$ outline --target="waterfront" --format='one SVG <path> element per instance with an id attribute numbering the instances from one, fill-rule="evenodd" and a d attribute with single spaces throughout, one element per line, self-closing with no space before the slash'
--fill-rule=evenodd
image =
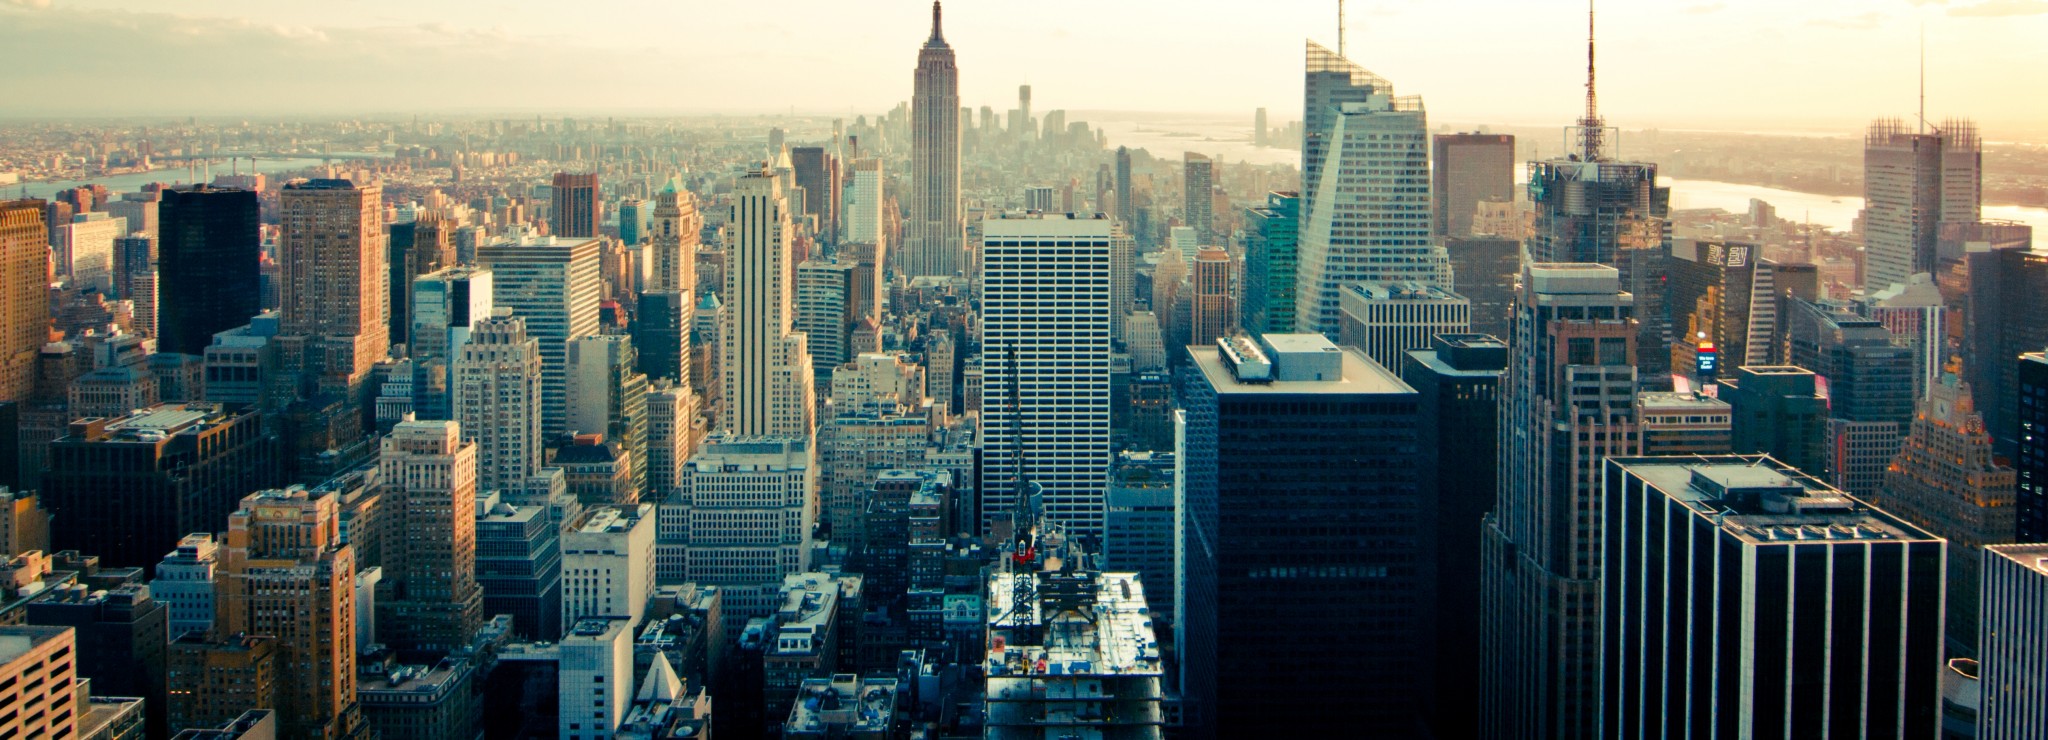
<path id="1" fill-rule="evenodd" d="M 0 187 L 0 195 L 8 198 L 25 197 L 49 199 L 61 191 L 84 185 L 102 185 L 114 192 L 137 192 L 150 183 L 186 184 L 198 181 L 210 181 L 212 175 L 228 174 L 231 170 L 223 159 L 210 170 L 200 170 L 198 176 L 194 177 L 194 171 L 183 167 L 164 167 L 151 171 L 77 180 L 30 182 Z M 279 159 L 256 159 L 252 171 L 264 174 L 289 173 L 319 166 L 327 160 L 309 157 L 296 157 Z M 245 160 L 240 167 L 242 172 L 250 172 L 251 165 Z"/>
<path id="2" fill-rule="evenodd" d="M 1662 178 L 1662 184 L 1672 187 L 1671 208 L 1678 209 L 1717 208 L 1738 213 L 1747 213 L 1750 199 L 1760 199 L 1772 205 L 1780 218 L 1801 222 L 1807 221 L 1831 230 L 1848 232 L 1863 206 L 1863 198 L 1807 193 L 1767 187 L 1714 181 Z M 2036 248 L 2048 248 L 2048 208 L 1986 205 L 1982 209 L 1982 217 L 1987 220 L 2014 221 L 2031 225 L 2034 229 Z"/>

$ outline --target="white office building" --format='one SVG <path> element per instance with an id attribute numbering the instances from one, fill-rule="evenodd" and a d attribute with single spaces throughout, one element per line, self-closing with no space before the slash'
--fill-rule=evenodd
<path id="1" fill-rule="evenodd" d="M 1114 223 L 1104 215 L 1002 216 L 983 221 L 982 284 L 982 432 L 984 463 L 981 481 L 983 527 L 1010 520 L 1017 490 L 1027 482 L 1043 486 L 1044 517 L 1064 524 L 1076 535 L 1098 537 L 1103 534 L 1104 498 L 1110 464 L 1111 255 Z"/>
<path id="2" fill-rule="evenodd" d="M 729 627 L 742 626 L 748 618 L 765 616 L 775 608 L 782 577 L 809 570 L 813 531 L 819 515 L 817 464 L 808 440 L 800 438 L 714 437 L 707 439 L 685 467 L 675 494 L 660 506 L 659 547 L 659 581 L 667 585 L 689 582 L 725 588 L 725 613 Z"/>
<path id="3" fill-rule="evenodd" d="M 542 430 L 551 437 L 563 433 L 567 425 L 567 342 L 598 333 L 602 283 L 599 241 L 590 239 L 543 237 L 521 234 L 477 249 L 478 262 L 492 269 L 494 307 L 510 309 L 514 315 L 525 320 L 527 334 L 537 341 L 542 363 Z"/>
<path id="4" fill-rule="evenodd" d="M 633 676 L 634 620 L 593 618 L 574 622 L 558 646 L 558 684 L 560 701 L 557 737 L 566 740 L 612 740 L 634 698 Z"/>
<path id="5" fill-rule="evenodd" d="M 1442 333 L 1453 334 L 1469 333 L 1471 304 L 1468 299 L 1447 289 L 1424 283 L 1411 282 L 1398 284 L 1367 283 L 1342 286 L 1340 293 L 1342 313 L 1337 343 L 1356 347 L 1384 368 L 1399 370 L 1405 351 L 1431 347 L 1431 336 Z"/>
<path id="6" fill-rule="evenodd" d="M 654 586 L 655 508 L 652 504 L 595 507 L 589 510 L 561 536 L 562 564 L 561 593 L 564 624 L 575 624 L 587 618 L 625 618 L 637 625 L 643 617 Z"/>
<path id="7" fill-rule="evenodd" d="M 503 308 L 491 317 L 475 322 L 469 337 L 451 365 L 452 416 L 460 423 L 463 440 L 478 443 L 479 490 L 510 492 L 523 490 L 542 464 L 541 377 L 543 362 L 537 341 L 528 336 L 525 321 Z"/>
<path id="8" fill-rule="evenodd" d="M 735 435 L 808 437 L 812 433 L 815 395 L 812 363 L 805 334 L 794 331 L 794 300 L 791 208 L 775 175 L 757 172 L 738 179 L 729 224 L 733 235 L 727 247 L 719 348 L 721 396 L 717 419 L 720 429 Z"/>

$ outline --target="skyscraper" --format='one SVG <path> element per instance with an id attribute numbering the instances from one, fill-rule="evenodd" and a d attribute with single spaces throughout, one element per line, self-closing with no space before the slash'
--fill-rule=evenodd
<path id="1" fill-rule="evenodd" d="M 39 200 L 0 201 L 0 402 L 19 402 L 28 400 L 35 389 L 37 357 L 49 336 L 49 310 L 50 256 L 47 231 L 43 219 L 44 202 Z"/>
<path id="2" fill-rule="evenodd" d="M 128 330 L 146 338 L 156 339 L 158 327 L 157 238 L 153 233 L 139 233 L 114 238 L 113 286 L 115 295 L 133 304 L 133 325 Z"/>
<path id="3" fill-rule="evenodd" d="M 262 418 L 252 409 L 227 410 L 215 404 L 194 403 L 157 406 L 118 418 L 73 421 L 66 433 L 49 445 L 49 466 L 43 477 L 43 503 L 52 513 L 51 543 L 58 549 L 73 549 L 99 555 L 108 566 L 151 567 L 187 533 L 217 531 L 242 494 L 276 484 L 278 472 L 277 437 L 264 431 Z"/>
<path id="4" fill-rule="evenodd" d="M 1531 728 L 1526 732 L 1576 737 L 1589 727 L 1602 726 L 1605 737 L 1824 737 L 1838 734 L 1934 738 L 1940 712 L 1942 561 L 1945 544 L 1940 538 L 1764 456 L 1610 458 L 1602 467 L 1605 501 L 1598 518 L 1605 533 L 1601 652 L 1604 672 L 1601 725 Z"/>
<path id="5" fill-rule="evenodd" d="M 1132 200 L 1132 162 L 1129 147 L 1119 146 L 1115 158 L 1115 200 L 1117 221 L 1125 225 L 1126 230 L 1135 228 L 1134 214 L 1135 210 Z"/>
<path id="6" fill-rule="evenodd" d="M 965 267 L 963 222 L 960 207 L 959 83 L 953 52 L 942 36 L 940 3 L 934 0 L 931 35 L 921 49 L 914 81 L 911 116 L 912 175 L 902 273 L 911 276 L 952 276 Z"/>
<path id="7" fill-rule="evenodd" d="M 1513 175 L 1515 141 L 1513 135 L 1474 133 L 1439 134 L 1433 137 L 1432 196 L 1435 236 L 1471 237 L 1473 221 L 1481 202 L 1514 202 Z"/>
<path id="8" fill-rule="evenodd" d="M 646 487 L 647 406 L 648 378 L 638 370 L 630 337 L 612 334 L 580 338 L 570 343 L 567 361 L 569 373 L 567 430 L 576 433 L 600 433 L 606 441 L 616 443 L 623 450 L 634 497 Z"/>
<path id="9" fill-rule="evenodd" d="M 478 248 L 478 261 L 493 270 L 493 304 L 498 308 L 511 310 L 513 315 L 524 320 L 526 334 L 537 342 L 542 362 L 542 429 L 550 437 L 565 432 L 567 420 L 567 346 L 570 341 L 598 333 L 601 284 L 598 241 L 590 239 L 567 239 L 521 235 Z"/>
<path id="10" fill-rule="evenodd" d="M 599 180 L 597 173 L 579 174 L 558 172 L 553 176 L 550 205 L 550 233 L 555 236 L 569 238 L 591 238 L 599 236 L 600 214 Z"/>
<path id="11" fill-rule="evenodd" d="M 639 198 L 625 198 L 618 206 L 618 232 L 621 242 L 630 248 L 640 245 L 648 234 L 651 214 L 651 204 Z"/>
<path id="12" fill-rule="evenodd" d="M 2048 626 L 2040 616 L 2048 611 L 2048 548 L 2037 543 L 1985 547 L 1983 566 L 1983 620 L 1980 650 L 1983 702 L 1979 716 L 1978 737 L 1988 740 L 2016 740 L 2037 737 L 2048 731 L 2048 718 L 2042 711 L 2048 704 L 2048 684 L 2041 683 L 2040 657 L 2048 643 Z"/>
<path id="13" fill-rule="evenodd" d="M 1341 314 L 1340 288 L 1358 282 L 1411 282 L 1450 287 L 1448 254 L 1432 240 L 1429 196 L 1428 138 L 1426 116 L 1419 96 L 1395 97 L 1390 83 L 1311 43 L 1309 49 L 1309 93 L 1312 106 L 1323 93 L 1344 99 L 1312 113 L 1309 150 L 1305 150 L 1304 176 L 1317 178 L 1313 187 L 1306 178 L 1305 220 L 1301 232 L 1295 292 L 1296 330 L 1337 338 Z M 1347 87 L 1324 89 L 1332 74 L 1345 78 Z"/>
<path id="14" fill-rule="evenodd" d="M 481 491 L 522 491 L 542 465 L 541 378 L 542 359 L 536 341 L 527 335 L 525 320 L 510 315 L 510 309 L 500 309 L 495 315 L 474 323 L 470 338 L 451 363 L 452 417 L 458 421 L 464 440 L 477 443 L 478 486 Z"/>
<path id="15" fill-rule="evenodd" d="M 2015 471 L 1993 458 L 1991 438 L 1975 408 L 1970 387 L 1949 374 L 1932 387 L 1927 398 L 1922 401 L 1906 440 L 1890 467 L 1880 494 L 1871 502 L 1948 542 L 1946 633 L 1950 641 L 1973 649 L 1979 638 L 1979 585 L 1985 546 L 2012 543 L 2015 530 Z"/>
<path id="16" fill-rule="evenodd" d="M 694 196 L 671 178 L 656 195 L 648 230 L 651 237 L 645 292 L 678 292 L 687 294 L 696 288 L 695 266 L 703 225 Z"/>
<path id="17" fill-rule="evenodd" d="M 1406 351 L 1400 377 L 1418 392 L 1422 453 L 1428 469 L 1434 471 L 1434 488 L 1423 502 L 1434 510 L 1435 646 L 1435 687 L 1430 709 L 1436 737 L 1469 737 L 1476 736 L 1478 700 L 1471 690 L 1472 672 L 1480 664 L 1480 647 L 1474 636 L 1480 633 L 1481 523 L 1497 503 L 1498 469 L 1488 464 L 1460 464 L 1467 460 L 1490 461 L 1497 457 L 1500 383 L 1509 357 L 1506 342 L 1481 334 L 1438 334 L 1427 347 Z"/>
<path id="18" fill-rule="evenodd" d="M 1387 284 L 1361 283 L 1343 286 L 1340 292 L 1342 311 L 1338 340 L 1341 344 L 1359 348 L 1376 363 L 1389 370 L 1402 368 L 1406 351 L 1431 347 L 1431 338 L 1440 334 L 1460 335 L 1470 332 L 1470 301 L 1454 292 L 1422 283 Z"/>
<path id="19" fill-rule="evenodd" d="M 1191 280 L 1192 294 L 1190 344 L 1207 346 L 1237 328 L 1239 318 L 1235 299 L 1238 294 L 1235 278 L 1237 273 L 1235 260 L 1221 248 L 1209 247 L 1201 250 L 1194 259 Z"/>
<path id="20" fill-rule="evenodd" d="M 1391 85 L 1340 55 L 1310 40 L 1306 45 L 1301 181 L 1303 200 L 1300 210 L 1305 220 L 1311 216 L 1323 178 L 1322 169 L 1333 141 L 1331 134 L 1344 103 L 1363 103 L 1376 94 L 1391 95 Z"/>
<path id="21" fill-rule="evenodd" d="M 1894 344 L 1890 332 L 1877 322 L 1856 316 L 1835 305 L 1796 300 L 1788 302 L 1784 317 L 1788 355 L 1794 365 L 1811 369 L 1826 383 L 1829 411 L 1826 464 L 1830 485 L 1866 499 L 1876 496 L 1911 421 L 1915 406 L 1913 349 Z"/>
<path id="22" fill-rule="evenodd" d="M 690 292 L 652 291 L 640 294 L 631 337 L 638 363 L 637 370 L 651 379 L 667 379 L 689 385 L 691 378 L 691 332 L 694 319 L 694 306 Z"/>
<path id="23" fill-rule="evenodd" d="M 1213 195 L 1214 181 L 1214 163 L 1208 156 L 1188 151 L 1184 155 L 1184 214 L 1187 224 L 1195 229 L 1199 246 L 1213 246 L 1217 244 L 1214 231 Z"/>
<path id="24" fill-rule="evenodd" d="M 783 576 L 809 570 L 814 530 L 819 516 L 817 459 L 807 440 L 799 438 L 745 438 L 715 436 L 708 438 L 684 468 L 681 486 L 659 507 L 657 569 L 660 583 L 694 582 L 723 589 L 728 627 L 742 627 L 748 618 L 767 616 L 780 604 L 777 596 Z"/>
<path id="25" fill-rule="evenodd" d="M 796 266 L 796 277 L 793 328 L 804 335 L 812 358 L 814 373 L 821 379 L 828 379 L 835 368 L 854 359 L 854 353 L 851 349 L 852 330 L 861 318 L 854 310 L 856 302 L 855 265 L 847 262 L 812 259 Z"/>
<path id="26" fill-rule="evenodd" d="M 1243 324 L 1249 331 L 1282 333 L 1292 331 L 1295 319 L 1294 293 L 1298 256 L 1301 199 L 1298 192 L 1275 192 L 1267 193 L 1265 205 L 1248 209 L 1246 219 L 1242 293 L 1243 297 Z"/>
<path id="27" fill-rule="evenodd" d="M 796 185 L 805 190 L 804 213 L 815 216 L 820 239 L 828 244 L 836 244 L 838 239 L 839 205 L 842 199 L 839 161 L 822 146 L 793 147 L 790 151 L 790 160 Z"/>
<path id="28" fill-rule="evenodd" d="M 809 437 L 814 427 L 814 383 L 812 363 L 805 335 L 793 331 L 796 262 L 791 244 L 791 214 L 777 178 L 767 173 L 753 173 L 739 179 L 729 222 L 736 232 L 727 248 L 719 358 L 722 390 L 717 420 L 721 429 L 740 436 L 764 435 Z"/>
<path id="29" fill-rule="evenodd" d="M 1967 120 L 1944 121 L 1941 126 L 1912 131 L 1899 119 L 1884 119 L 1873 123 L 1866 134 L 1864 150 L 1865 207 L 1862 215 L 1866 242 L 1863 287 L 1870 293 L 1907 280 L 1914 273 L 1934 273 L 1938 262 L 1936 243 L 1940 225 L 1945 222 L 1977 222 L 1981 214 L 1982 145 L 1975 125 Z"/>
<path id="30" fill-rule="evenodd" d="M 981 334 L 984 348 L 982 523 L 985 528 L 1010 521 L 1018 493 L 1031 483 L 1043 487 L 1044 516 L 1082 537 L 1102 536 L 1103 502 L 1110 465 L 1109 338 L 1110 255 L 1114 224 L 1104 217 L 1038 216 L 992 218 L 983 222 Z"/>
<path id="31" fill-rule="evenodd" d="M 1731 406 L 1733 435 L 1732 448 L 1736 454 L 1767 454 L 1780 462 L 1814 476 L 1825 471 L 1825 430 L 1829 400 L 1821 393 L 1816 374 L 1796 366 L 1742 366 L 1718 378 L 1719 398 Z"/>
<path id="32" fill-rule="evenodd" d="M 871 158 L 854 160 L 851 164 L 851 186 L 846 192 L 841 241 L 850 244 L 885 245 L 883 178 L 880 159 Z"/>
<path id="33" fill-rule="evenodd" d="M 455 266 L 416 277 L 409 286 L 412 293 L 411 341 L 407 354 L 414 364 L 413 407 L 421 419 L 449 419 L 451 412 L 450 367 L 468 341 L 473 323 L 490 317 L 493 313 L 492 271 L 487 268 Z"/>
<path id="34" fill-rule="evenodd" d="M 246 496 L 227 521 L 228 530 L 220 569 L 216 633 L 222 635 L 266 635 L 274 637 L 280 657 L 277 663 L 278 713 L 284 733 L 292 737 L 331 740 L 354 737 L 360 730 L 356 685 L 355 550 L 341 540 L 339 507 L 335 496 L 294 489 L 261 491 Z"/>
<path id="35" fill-rule="evenodd" d="M 1620 289 L 1635 296 L 1634 315 L 1638 328 L 1635 363 L 1647 390 L 1669 389 L 1670 314 L 1663 305 L 1662 261 L 1667 250 L 1669 188 L 1656 185 L 1656 164 L 1617 159 L 1607 145 L 1619 136 L 1598 113 L 1594 86 L 1592 20 L 1589 10 L 1587 99 L 1585 115 L 1570 129 L 1578 151 L 1529 164 L 1528 195 L 1534 209 L 1533 228 L 1524 246 L 1529 259 L 1535 262 L 1573 262 L 1606 264 L 1620 270 Z"/>
<path id="36" fill-rule="evenodd" d="M 279 247 L 282 283 L 282 334 L 307 337 L 310 370 L 320 377 L 323 388 L 354 391 L 389 350 L 386 250 L 380 185 L 358 185 L 350 180 L 320 179 L 286 183 L 280 197 L 282 228 Z"/>
<path id="37" fill-rule="evenodd" d="M 2016 442 L 2014 461 L 2017 477 L 2016 502 L 2016 541 L 2023 543 L 2048 543 L 2048 352 L 2030 352 L 2016 359 L 2017 396 L 2028 400 L 2013 411 Z"/>
<path id="38" fill-rule="evenodd" d="M 1354 734 L 1423 735 L 1423 699 L 1431 688 L 1432 536 L 1425 508 L 1433 490 L 1424 462 L 1416 391 L 1354 349 L 1337 347 L 1318 334 L 1235 336 L 1206 347 L 1191 347 L 1175 456 L 1180 466 L 1180 582 L 1175 596 L 1189 721 L 1196 737 L 1334 737 Z M 1304 639 L 1341 633 L 1342 639 Z"/>
<path id="39" fill-rule="evenodd" d="M 1603 528 L 1599 524 L 1601 460 L 1608 456 L 1634 454 L 1640 444 L 1633 404 L 1636 391 L 1634 296 L 1622 291 L 1619 271 L 1602 264 L 1531 264 L 1524 268 L 1500 407 L 1499 505 L 1484 521 L 1482 535 L 1480 710 L 1482 736 L 1499 738 L 1573 736 L 1596 724 L 1599 705 L 1599 595 Z"/>
<path id="40" fill-rule="evenodd" d="M 385 511 L 404 534 L 388 540 L 379 560 L 384 573 L 377 605 L 380 625 L 378 641 L 400 650 L 451 651 L 467 647 L 483 620 L 481 594 L 476 575 L 477 540 L 478 444 L 462 440 L 457 421 L 402 421 L 383 439 L 380 463 Z"/>

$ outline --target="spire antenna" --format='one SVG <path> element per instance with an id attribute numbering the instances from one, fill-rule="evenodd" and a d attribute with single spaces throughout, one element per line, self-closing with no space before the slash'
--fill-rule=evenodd
<path id="1" fill-rule="evenodd" d="M 1581 150 L 1580 157 L 1585 161 L 1596 161 L 1602 158 L 1603 141 L 1607 133 L 1604 122 L 1599 115 L 1597 107 L 1595 52 L 1595 10 L 1593 0 L 1588 0 L 1588 21 L 1586 91 L 1585 114 L 1576 127 Z"/>
<path id="2" fill-rule="evenodd" d="M 931 41 L 943 41 L 941 17 L 942 13 L 941 4 L 939 0 L 934 0 L 932 11 L 932 22 Z"/>
<path id="3" fill-rule="evenodd" d="M 1338 27 L 1337 31 L 1338 53 L 1339 56 L 1348 59 L 1345 49 L 1345 5 L 1344 0 L 1338 0 L 1337 4 L 1338 14 Z"/>
<path id="4" fill-rule="evenodd" d="M 1590 123 L 1598 120 L 1597 106 L 1595 66 L 1595 12 L 1593 0 L 1589 0 L 1588 7 L 1588 38 L 1587 61 L 1586 104 L 1586 121 Z"/>

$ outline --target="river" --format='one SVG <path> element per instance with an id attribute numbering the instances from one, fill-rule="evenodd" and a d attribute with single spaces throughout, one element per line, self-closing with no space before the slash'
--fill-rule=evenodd
<path id="1" fill-rule="evenodd" d="M 1671 207 L 1675 209 L 1716 208 L 1744 214 L 1752 198 L 1762 200 L 1774 206 L 1780 218 L 1797 222 L 1808 221 L 1832 230 L 1847 231 L 1863 207 L 1863 199 L 1859 197 L 1816 194 L 1759 186 L 1710 181 L 1664 178 L 1662 183 L 1672 188 Z M 1999 205 L 1982 207 L 1982 217 L 1987 220 L 2013 221 L 2032 225 L 2035 248 L 2048 248 L 2048 208 Z"/>
<path id="2" fill-rule="evenodd" d="M 150 183 L 183 184 L 194 181 L 190 171 L 182 167 L 165 167 L 153 171 L 79 180 L 32 182 L 0 186 L 0 197 L 9 198 L 19 197 L 25 190 L 27 197 L 48 199 L 61 191 L 84 185 L 97 184 L 117 193 L 137 192 Z M 266 174 L 297 171 L 321 165 L 325 160 L 318 158 L 287 158 L 283 159 L 257 159 L 253 171 Z M 227 174 L 226 161 L 214 164 L 213 174 Z M 248 172 L 250 166 L 246 161 L 242 163 L 242 172 Z M 210 180 L 202 171 L 200 178 Z"/>

